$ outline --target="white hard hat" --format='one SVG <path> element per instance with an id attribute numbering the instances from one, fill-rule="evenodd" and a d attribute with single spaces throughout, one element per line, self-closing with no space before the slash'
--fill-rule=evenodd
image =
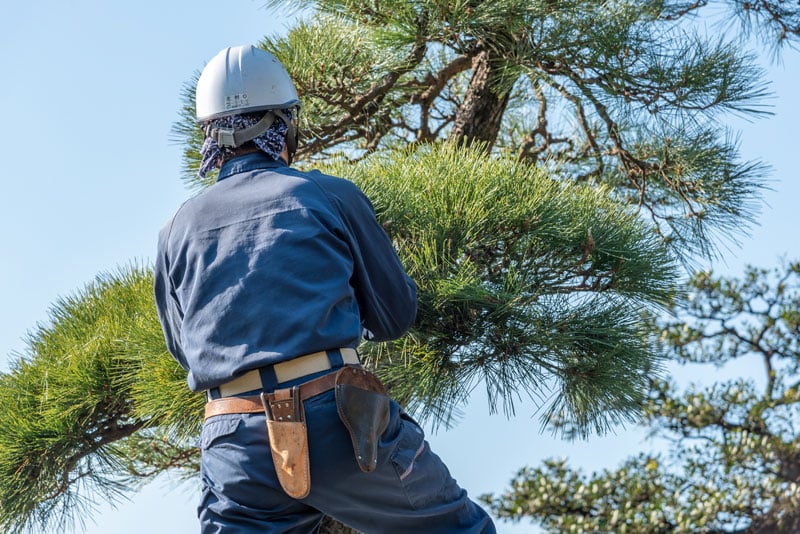
<path id="1" fill-rule="evenodd" d="M 202 72 L 196 87 L 196 115 L 199 122 L 230 115 L 267 110 L 292 108 L 300 103 L 292 81 L 282 64 L 270 53 L 250 45 L 226 48 L 211 59 Z"/>

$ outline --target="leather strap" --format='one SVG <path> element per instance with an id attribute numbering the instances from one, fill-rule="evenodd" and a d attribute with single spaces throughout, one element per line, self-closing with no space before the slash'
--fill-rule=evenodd
<path id="1" fill-rule="evenodd" d="M 288 116 L 281 111 L 276 109 L 272 112 L 283 120 L 284 124 L 287 125 L 288 130 L 285 139 L 288 157 L 287 165 L 291 165 L 298 146 L 298 131 L 296 125 L 296 116 L 294 120 L 290 120 Z M 295 111 L 299 111 L 299 107 L 297 107 Z"/>
<path id="2" fill-rule="evenodd" d="M 240 413 L 264 413 L 264 405 L 259 395 L 243 397 L 225 397 L 209 401 L 205 406 L 205 418 L 223 414 Z M 298 386 L 300 402 L 334 388 L 337 372 L 332 372 L 302 384 Z M 266 395 L 273 395 L 277 398 L 287 397 L 292 388 L 285 388 Z"/>

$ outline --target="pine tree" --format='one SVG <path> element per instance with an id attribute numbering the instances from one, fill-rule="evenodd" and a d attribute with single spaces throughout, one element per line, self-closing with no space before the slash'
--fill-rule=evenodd
<path id="1" fill-rule="evenodd" d="M 661 339 L 676 360 L 687 366 L 712 365 L 719 367 L 747 359 L 757 361 L 764 374 L 680 387 L 672 380 L 654 380 L 644 420 L 669 443 L 669 451 L 662 454 L 643 453 L 626 461 L 621 467 L 586 476 L 562 460 L 548 460 L 541 467 L 521 469 L 506 492 L 482 497 L 499 516 L 514 519 L 531 518 L 551 532 L 721 532 L 740 533 L 799 532 L 800 524 L 800 433 L 797 424 L 800 417 L 800 263 L 793 262 L 772 270 L 748 268 L 742 279 L 719 278 L 706 271 L 692 277 L 690 298 L 683 302 L 672 321 L 660 321 Z"/>
<path id="2" fill-rule="evenodd" d="M 277 55 L 296 81 L 303 100 L 301 166 L 315 166 L 353 180 L 366 191 L 420 289 L 420 314 L 410 334 L 396 342 L 361 348 L 367 362 L 383 376 L 395 396 L 424 419 L 447 425 L 475 387 L 487 387 L 492 408 L 513 412 L 515 399 L 555 391 L 542 422 L 569 435 L 586 435 L 640 417 L 651 377 L 662 364 L 644 321 L 674 303 L 680 263 L 689 264 L 698 253 L 713 256 L 718 245 L 753 218 L 764 173 L 761 163 L 740 161 L 734 136 L 717 123 L 723 114 L 761 115 L 767 90 L 750 56 L 734 43 L 710 41 L 682 23 L 687 16 L 704 8 L 707 2 L 477 1 L 428 0 L 367 2 L 343 0 L 293 3 L 309 15 L 283 36 L 266 37 L 260 45 Z M 53 306 L 50 319 L 31 333 L 27 348 L 0 382 L 0 526 L 7 531 L 60 526 L 78 517 L 96 492 L 110 499 L 168 468 L 194 475 L 198 456 L 190 444 L 200 425 L 203 397 L 186 390 L 184 373 L 166 352 L 153 309 L 150 268 L 133 265 L 105 275 Z M 734 8 L 773 42 L 795 43 L 798 14 L 780 3 L 760 2 Z M 193 120 L 192 85 L 189 81 L 182 116 L 174 131 L 186 145 L 186 182 L 193 188 L 208 186 L 196 178 L 201 133 Z"/>

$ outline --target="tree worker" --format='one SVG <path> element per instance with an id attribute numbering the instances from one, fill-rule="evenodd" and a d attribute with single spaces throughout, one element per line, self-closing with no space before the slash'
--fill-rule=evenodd
<path id="1" fill-rule="evenodd" d="M 168 349 L 188 373 L 189 388 L 207 393 L 206 416 L 200 440 L 202 497 L 198 511 L 202 534 L 317 533 L 324 513 L 364 533 L 495 533 L 491 519 L 457 484 L 440 458 L 431 451 L 420 427 L 387 395 L 378 379 L 361 367 L 356 349 L 362 339 L 382 341 L 401 337 L 416 318 L 416 285 L 405 272 L 367 197 L 352 182 L 317 172 L 302 172 L 290 167 L 297 145 L 296 116 L 300 103 L 289 74 L 274 56 L 251 45 L 223 49 L 205 66 L 196 87 L 196 115 L 206 137 L 201 152 L 200 176 L 219 168 L 217 182 L 183 204 L 160 232 L 155 270 L 155 297 Z"/>

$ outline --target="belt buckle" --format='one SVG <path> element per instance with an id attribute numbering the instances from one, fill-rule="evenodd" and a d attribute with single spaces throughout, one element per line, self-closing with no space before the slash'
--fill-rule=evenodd
<path id="1" fill-rule="evenodd" d="M 271 393 L 262 392 L 260 396 L 266 415 L 269 420 L 283 422 L 299 422 L 303 420 L 302 411 L 302 401 L 300 397 L 300 386 L 295 386 Z M 288 393 L 288 398 L 276 398 L 278 391 Z"/>

